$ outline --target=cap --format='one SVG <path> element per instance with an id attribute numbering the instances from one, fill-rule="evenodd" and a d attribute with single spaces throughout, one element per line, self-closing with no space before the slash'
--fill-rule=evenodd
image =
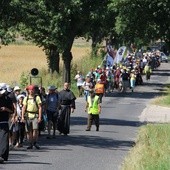
<path id="1" fill-rule="evenodd" d="M 29 87 L 28 85 L 26 89 L 29 90 L 34 90 L 35 88 L 35 86 L 33 85 L 29 85 Z"/>
<path id="2" fill-rule="evenodd" d="M 19 86 L 15 86 L 14 89 L 14 91 L 21 90 Z"/>
<path id="3" fill-rule="evenodd" d="M 58 88 L 53 85 L 52 86 L 48 86 L 48 90 L 56 90 Z"/>

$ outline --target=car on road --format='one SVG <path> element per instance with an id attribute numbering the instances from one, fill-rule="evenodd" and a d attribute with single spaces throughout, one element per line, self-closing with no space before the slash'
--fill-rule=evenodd
<path id="1" fill-rule="evenodd" d="M 165 62 L 168 63 L 168 57 L 169 56 L 165 55 L 166 54 L 162 52 L 160 53 L 161 55 L 161 59 L 160 57 L 161 61 L 161 62 Z"/>

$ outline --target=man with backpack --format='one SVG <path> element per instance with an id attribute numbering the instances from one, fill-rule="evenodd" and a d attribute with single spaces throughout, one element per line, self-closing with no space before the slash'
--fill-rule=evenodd
<path id="1" fill-rule="evenodd" d="M 26 89 L 28 92 L 28 96 L 25 97 L 23 102 L 22 115 L 22 122 L 25 122 L 26 124 L 25 128 L 28 135 L 29 143 L 29 147 L 28 145 L 27 149 L 33 149 L 33 145 L 36 149 L 40 149 L 41 148 L 37 145 L 38 135 L 38 125 L 41 121 L 42 112 L 42 108 L 41 103 L 42 103 L 40 98 L 35 92 L 35 86 L 33 85 L 29 85 Z"/>
<path id="2" fill-rule="evenodd" d="M 58 92 L 56 92 L 56 89 L 58 89 L 54 86 L 49 86 L 48 89 L 49 92 L 46 98 L 46 111 L 48 123 L 48 134 L 47 139 L 51 139 L 51 125 L 53 126 L 53 135 L 52 137 L 55 138 L 56 124 L 57 123 L 58 111 L 59 101 Z"/>

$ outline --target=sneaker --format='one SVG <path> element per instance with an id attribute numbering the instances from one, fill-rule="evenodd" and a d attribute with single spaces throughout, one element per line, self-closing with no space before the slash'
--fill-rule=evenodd
<path id="1" fill-rule="evenodd" d="M 36 143 L 35 142 L 34 146 L 36 149 L 40 149 L 40 146 Z"/>
<path id="2" fill-rule="evenodd" d="M 0 164 L 3 164 L 4 162 L 4 160 L 1 156 L 0 158 Z"/>
<path id="3" fill-rule="evenodd" d="M 90 131 L 90 129 L 86 129 L 86 131 Z"/>
<path id="4" fill-rule="evenodd" d="M 96 128 L 96 131 L 99 131 L 99 128 Z"/>
<path id="5" fill-rule="evenodd" d="M 33 149 L 33 145 L 32 144 L 28 146 L 27 149 Z"/>

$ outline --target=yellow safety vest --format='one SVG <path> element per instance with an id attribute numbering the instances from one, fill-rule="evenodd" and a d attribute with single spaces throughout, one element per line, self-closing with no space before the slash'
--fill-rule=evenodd
<path id="1" fill-rule="evenodd" d="M 99 110 L 98 105 L 99 96 L 96 95 L 94 98 L 94 100 L 92 104 L 92 100 L 91 96 L 88 96 L 88 105 L 89 103 L 88 110 L 88 114 L 95 114 L 95 115 L 99 114 Z"/>

